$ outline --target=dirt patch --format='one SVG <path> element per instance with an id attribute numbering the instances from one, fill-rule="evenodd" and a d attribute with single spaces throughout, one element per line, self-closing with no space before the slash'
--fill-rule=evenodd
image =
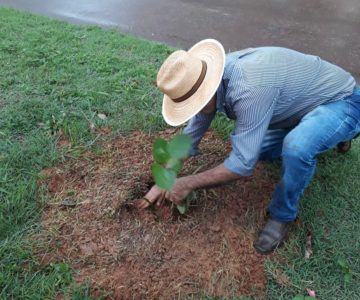
<path id="1" fill-rule="evenodd" d="M 183 298 L 190 295 L 199 298 L 205 295 L 220 296 L 251 295 L 260 296 L 265 289 L 266 281 L 263 266 L 263 257 L 256 254 L 252 246 L 258 227 L 263 223 L 265 208 L 274 186 L 274 181 L 263 166 L 259 164 L 253 176 L 223 187 L 198 192 L 187 216 L 180 216 L 169 204 L 161 209 L 140 211 L 126 204 L 146 193 L 151 181 L 150 166 L 152 162 L 151 150 L 153 137 L 141 132 L 135 132 L 126 137 L 120 137 L 104 144 L 104 154 L 97 156 L 89 152 L 81 158 L 42 172 L 44 178 L 41 182 L 49 191 L 51 200 L 43 214 L 44 231 L 35 238 L 47 241 L 47 248 L 39 250 L 40 261 L 46 264 L 56 261 L 65 261 L 78 270 L 77 281 L 81 282 L 89 278 L 93 285 L 112 292 L 112 299 L 162 299 Z M 202 145 L 203 155 L 191 159 L 185 164 L 183 172 L 187 174 L 204 170 L 221 163 L 230 151 L 230 146 L 211 131 L 204 138 Z M 169 130 L 161 134 L 167 138 L 175 132 Z"/>

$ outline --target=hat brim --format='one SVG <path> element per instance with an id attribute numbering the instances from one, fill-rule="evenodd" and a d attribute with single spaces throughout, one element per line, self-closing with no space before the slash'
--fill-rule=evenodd
<path id="1" fill-rule="evenodd" d="M 224 70 L 225 58 L 225 52 L 223 46 L 217 41 L 213 39 L 207 39 L 199 42 L 192 47 L 188 52 L 192 55 L 206 62 L 207 66 L 206 74 L 202 83 L 196 92 L 189 98 L 181 102 L 174 102 L 171 98 L 164 94 L 162 109 L 162 112 L 165 122 L 172 126 L 178 126 L 186 122 L 202 110 L 211 99 L 216 92 L 221 81 Z"/>

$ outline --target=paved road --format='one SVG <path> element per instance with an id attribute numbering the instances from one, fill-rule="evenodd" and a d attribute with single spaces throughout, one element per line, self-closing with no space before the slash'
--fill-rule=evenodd
<path id="1" fill-rule="evenodd" d="M 215 38 L 222 42 L 227 50 L 235 50 L 248 47 L 267 45 L 279 45 L 318 55 L 343 67 L 355 75 L 360 83 L 360 0 L 221 0 L 103 0 L 0 0 L 0 4 L 31 11 L 36 13 L 67 20 L 76 23 L 97 24 L 103 26 L 115 27 L 122 31 L 143 37 L 167 43 L 171 45 L 186 48 L 201 39 L 209 37 Z"/>

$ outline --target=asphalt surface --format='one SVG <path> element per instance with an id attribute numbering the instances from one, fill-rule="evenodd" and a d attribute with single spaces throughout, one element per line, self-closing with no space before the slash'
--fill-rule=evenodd
<path id="1" fill-rule="evenodd" d="M 201 39 L 212 37 L 219 40 L 224 46 L 227 52 L 249 47 L 265 46 L 282 46 L 317 55 L 344 68 L 353 74 L 360 83 L 360 0 L 354 0 L 222 0 L 224 1 L 210 0 L 78 0 L 0 0 L 0 4 L 76 23 L 87 24 L 94 24 L 106 27 L 113 27 L 121 31 L 145 38 L 163 42 L 176 47 L 187 48 Z"/>

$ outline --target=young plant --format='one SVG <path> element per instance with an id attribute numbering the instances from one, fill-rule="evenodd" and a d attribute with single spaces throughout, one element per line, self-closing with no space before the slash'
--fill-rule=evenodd
<path id="1" fill-rule="evenodd" d="M 170 192 L 174 184 L 177 176 L 181 169 L 183 164 L 183 160 L 188 156 L 191 148 L 191 139 L 188 135 L 182 134 L 177 135 L 169 141 L 167 141 L 161 138 L 157 138 L 154 142 L 153 147 L 153 154 L 154 162 L 151 169 L 156 185 L 161 188 Z M 186 213 L 190 203 L 191 199 L 187 198 L 182 205 L 177 205 L 178 211 L 182 214 Z"/>

